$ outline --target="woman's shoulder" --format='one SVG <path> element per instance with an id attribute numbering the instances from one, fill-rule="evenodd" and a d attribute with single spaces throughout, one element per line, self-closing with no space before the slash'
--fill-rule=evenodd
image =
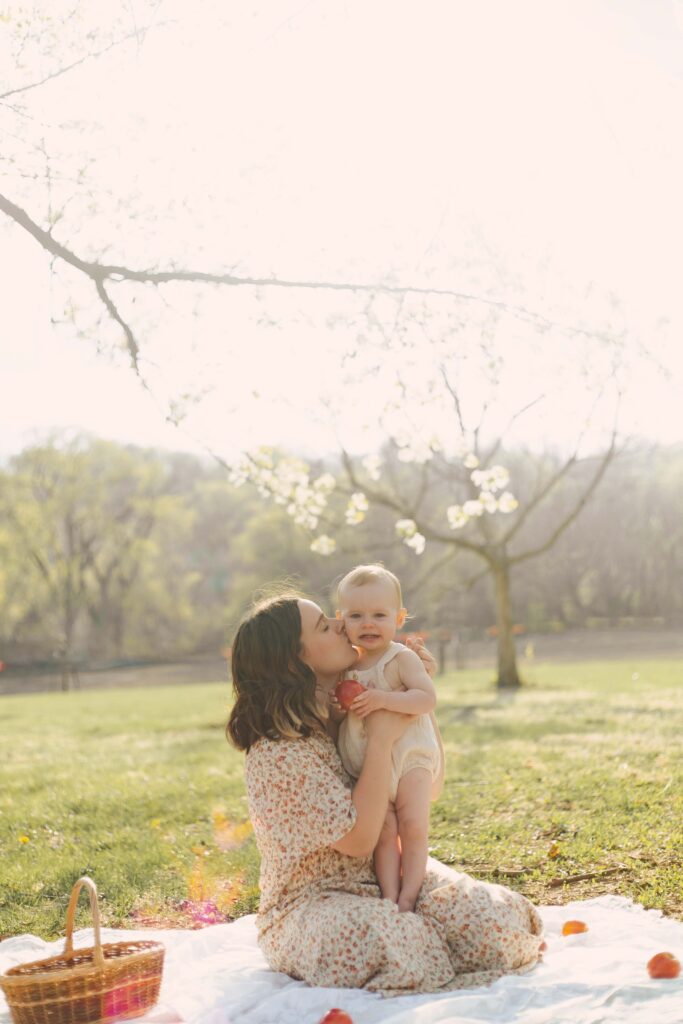
<path id="1" fill-rule="evenodd" d="M 334 747 L 332 739 L 325 732 L 304 737 L 272 739 L 265 737 L 261 738 L 251 747 L 246 756 L 246 764 L 247 770 L 266 765 L 281 765 L 309 760 L 317 755 L 330 746 Z"/>

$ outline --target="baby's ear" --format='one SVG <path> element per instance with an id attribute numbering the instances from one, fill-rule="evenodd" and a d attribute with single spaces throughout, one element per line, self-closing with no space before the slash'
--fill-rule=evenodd
<path id="1" fill-rule="evenodd" d="M 341 619 L 342 617 L 341 612 L 338 608 L 335 613 L 335 617 L 338 619 Z"/>
<path id="2" fill-rule="evenodd" d="M 406 608 L 400 608 L 397 617 L 397 625 L 400 629 L 404 624 L 408 613 Z"/>

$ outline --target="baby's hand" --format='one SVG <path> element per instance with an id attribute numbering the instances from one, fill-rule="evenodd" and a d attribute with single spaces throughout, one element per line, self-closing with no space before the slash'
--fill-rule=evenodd
<path id="1" fill-rule="evenodd" d="M 385 697 L 383 692 L 376 689 L 368 688 L 361 694 L 356 697 L 351 705 L 350 710 L 359 717 L 363 718 L 374 711 L 385 708 Z"/>

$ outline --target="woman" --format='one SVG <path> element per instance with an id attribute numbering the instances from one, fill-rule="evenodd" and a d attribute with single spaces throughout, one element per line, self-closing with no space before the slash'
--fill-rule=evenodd
<path id="1" fill-rule="evenodd" d="M 232 665 L 235 700 L 226 731 L 236 747 L 246 751 L 246 780 L 250 813 L 261 858 L 261 901 L 257 921 L 260 945 L 271 967 L 316 986 L 365 988 L 391 995 L 462 988 L 487 984 L 506 973 L 522 973 L 538 962 L 542 924 L 536 909 L 521 894 L 462 875 L 450 883 L 429 872 L 413 912 L 399 912 L 396 903 L 382 899 L 371 859 L 386 814 L 392 769 L 391 747 L 410 722 L 410 717 L 379 709 L 367 717 L 368 743 L 363 769 L 355 784 L 344 770 L 334 744 L 327 708 L 332 688 L 357 657 L 339 620 L 327 618 L 315 603 L 291 594 L 269 599 L 256 606 L 239 627 L 233 646 Z"/>

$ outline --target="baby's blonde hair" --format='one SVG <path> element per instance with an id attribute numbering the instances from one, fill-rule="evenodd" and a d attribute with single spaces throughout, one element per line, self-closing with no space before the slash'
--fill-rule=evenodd
<path id="1" fill-rule="evenodd" d="M 401 587 L 399 580 L 392 572 L 379 563 L 360 565 L 355 567 L 337 582 L 335 593 L 337 608 L 340 604 L 343 589 L 347 587 L 358 587 L 368 584 L 379 582 L 388 582 L 394 589 L 400 610 L 403 606 Z"/>

